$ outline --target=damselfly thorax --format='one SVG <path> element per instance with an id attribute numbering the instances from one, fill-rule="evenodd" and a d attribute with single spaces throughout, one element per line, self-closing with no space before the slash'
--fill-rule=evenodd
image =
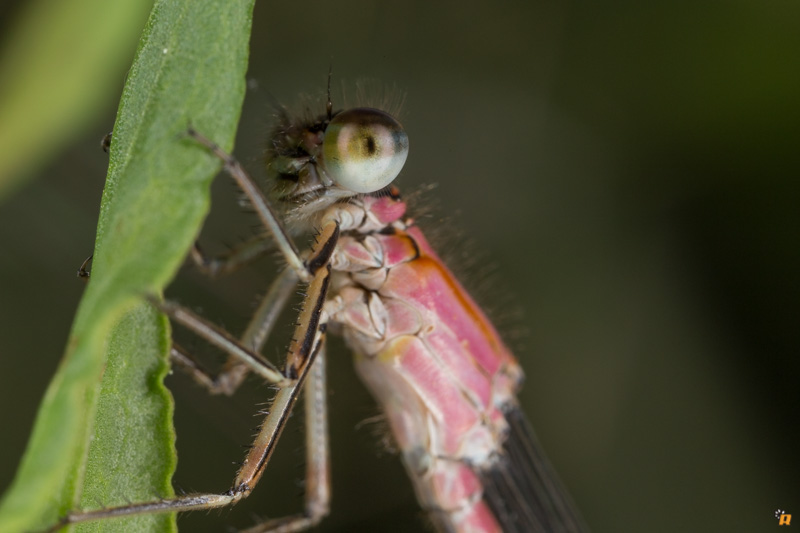
<path id="1" fill-rule="evenodd" d="M 267 167 L 272 181 L 269 201 L 235 160 L 194 130 L 189 134 L 224 160 L 228 172 L 241 187 L 287 262 L 287 268 L 276 279 L 244 334 L 238 339 L 184 308 L 168 302 L 155 304 L 173 319 L 230 354 L 230 362 L 218 377 L 205 374 L 182 347 L 173 344 L 172 358 L 211 391 L 232 393 L 250 370 L 280 388 L 230 491 L 220 494 L 200 494 L 70 514 L 61 524 L 141 513 L 205 509 L 229 505 L 247 496 L 258 482 L 302 387 L 306 387 L 307 462 L 306 505 L 303 513 L 252 527 L 248 532 L 299 531 L 315 525 L 327 514 L 330 498 L 325 387 L 325 336 L 330 332 L 341 334 L 354 353 L 356 370 L 384 412 L 421 505 L 442 532 L 481 532 L 582 531 L 581 521 L 539 447 L 515 399 L 524 374 L 491 323 L 429 245 L 393 183 L 408 156 L 408 137 L 399 122 L 384 111 L 362 107 L 334 113 L 329 102 L 325 113 L 310 121 L 295 121 L 284 110 L 269 142 Z M 298 281 L 308 285 L 302 311 L 282 369 L 258 354 L 274 322 Z M 197 247 L 191 255 L 202 268 L 216 273 L 234 268 L 255 255 L 250 245 L 222 260 L 207 259 Z M 306 252 L 299 252 L 291 236 L 309 229 L 316 231 L 316 241 Z"/>

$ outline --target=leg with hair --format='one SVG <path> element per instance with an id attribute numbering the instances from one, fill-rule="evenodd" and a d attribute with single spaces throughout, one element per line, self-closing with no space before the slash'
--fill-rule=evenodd
<path id="1" fill-rule="evenodd" d="M 256 310 L 239 342 L 243 346 L 256 353 L 260 352 L 274 325 L 295 289 L 298 280 L 293 270 L 284 269 L 273 282 Z M 212 394 L 221 394 L 232 395 L 239 387 L 252 367 L 242 357 L 230 356 L 221 371 L 215 376 L 206 370 L 183 348 L 173 342 L 170 356 L 174 363 L 180 368 L 191 375 L 197 383 L 204 387 Z M 190 314 L 189 310 L 184 310 L 183 314 Z"/>
<path id="2" fill-rule="evenodd" d="M 279 387 L 269 413 L 265 418 L 257 436 L 229 491 L 219 494 L 196 494 L 87 511 L 71 512 L 47 531 L 54 531 L 69 524 L 141 514 L 209 509 L 230 505 L 248 496 L 261 478 L 298 396 L 322 347 L 328 317 L 323 310 L 331 275 L 330 258 L 339 234 L 337 222 L 330 222 L 323 230 L 309 257 L 307 264 L 316 266 L 308 271 L 310 281 L 293 339 L 290 344 L 284 369 L 274 376 L 275 368 L 258 355 L 243 346 L 222 330 L 177 306 L 166 304 L 159 305 L 174 320 L 182 324 L 213 344 L 228 351 L 229 355 L 240 358 L 251 368 L 264 365 L 259 373 Z M 322 480 L 327 475 L 319 475 Z"/>
<path id="3" fill-rule="evenodd" d="M 275 244 L 290 266 L 273 283 L 250 323 L 242 338 L 242 344 L 253 347 L 256 352 L 260 350 L 275 320 L 287 302 L 293 288 L 298 280 L 309 282 L 313 274 L 313 264 L 302 260 L 297 248 L 291 239 L 261 190 L 235 158 L 225 152 L 215 143 L 190 127 L 186 134 L 223 161 L 226 170 L 246 196 L 266 229 L 272 234 Z M 245 359 L 231 356 L 219 376 L 213 377 L 191 358 L 187 352 L 179 347 L 173 347 L 172 358 L 183 368 L 193 375 L 196 381 L 213 393 L 232 394 L 242 382 L 251 368 Z M 259 236 L 237 248 L 226 258 L 215 260 L 204 255 L 196 242 L 190 255 L 201 270 L 211 275 L 230 272 L 255 258 L 269 248 L 263 237 Z"/>
<path id="4" fill-rule="evenodd" d="M 236 159 L 222 150 L 219 146 L 190 127 L 187 131 L 187 135 L 191 137 L 223 161 L 224 168 L 237 184 L 249 201 L 264 226 L 271 234 L 279 251 L 284 257 L 290 268 L 294 270 L 301 281 L 309 282 L 311 278 L 309 271 L 301 257 L 297 248 L 267 200 L 264 194 Z"/>
<path id="5" fill-rule="evenodd" d="M 317 525 L 329 513 L 330 495 L 330 486 L 329 441 L 327 411 L 326 360 L 324 343 L 322 344 L 312 367 L 309 372 L 304 390 L 305 400 L 306 463 L 305 502 L 304 512 L 281 518 L 273 519 L 242 531 L 241 533 L 292 533 L 306 530 Z"/>

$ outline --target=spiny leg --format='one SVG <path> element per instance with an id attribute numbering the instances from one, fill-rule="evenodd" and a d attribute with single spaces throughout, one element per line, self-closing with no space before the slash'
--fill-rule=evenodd
<path id="1" fill-rule="evenodd" d="M 87 511 L 72 512 L 46 531 L 51 532 L 70 524 L 133 515 L 218 508 L 233 504 L 248 496 L 260 479 L 272 454 L 315 359 L 322 347 L 328 317 L 322 312 L 331 277 L 330 258 L 339 234 L 338 223 L 330 221 L 323 230 L 309 257 L 308 264 L 311 277 L 293 339 L 290 344 L 283 374 L 285 378 L 277 384 L 279 389 L 273 401 L 269 414 L 265 417 L 255 441 L 235 479 L 232 488 L 223 494 L 196 494 Z M 169 315 L 185 325 L 192 324 L 195 317 L 182 315 L 179 308 Z M 197 330 L 204 335 L 208 334 L 208 323 L 201 323 Z M 231 355 L 241 356 L 241 350 L 234 350 Z"/>
<path id="2" fill-rule="evenodd" d="M 303 513 L 276 519 L 272 519 L 245 530 L 240 533 L 294 533 L 314 527 L 329 513 L 330 489 L 329 439 L 327 413 L 326 358 L 323 340 L 314 363 L 309 372 L 304 390 L 305 400 L 306 462 L 305 508 Z"/>
<path id="3" fill-rule="evenodd" d="M 316 524 L 322 518 L 328 514 L 330 501 L 330 450 L 328 420 L 327 397 L 328 390 L 326 381 L 327 371 L 327 356 L 324 343 L 310 375 L 306 390 L 305 422 L 306 432 L 306 484 L 305 488 L 306 508 L 306 516 L 309 520 L 309 526 Z"/>
<path id="4" fill-rule="evenodd" d="M 297 285 L 297 278 L 293 270 L 287 268 L 280 272 L 270 286 L 240 339 L 238 343 L 254 352 L 260 353 L 266 340 Z M 230 355 L 222 370 L 216 376 L 207 371 L 183 348 L 174 343 L 171 350 L 171 358 L 180 368 L 190 374 L 196 382 L 213 394 L 234 394 L 252 368 L 250 364 L 238 356 Z"/>
<path id="5" fill-rule="evenodd" d="M 322 231 L 307 262 L 314 276 L 308 288 L 293 339 L 290 344 L 284 372 L 288 379 L 294 379 L 294 384 L 280 389 L 277 394 L 270 413 L 265 420 L 253 446 L 234 482 L 234 489 L 248 493 L 260 478 L 269 459 L 274 451 L 274 446 L 282 430 L 310 368 L 322 346 L 328 318 L 323 311 L 331 276 L 330 258 L 339 236 L 338 222 L 329 222 Z"/>
<path id="6" fill-rule="evenodd" d="M 236 358 L 268 382 L 275 384 L 280 384 L 286 381 L 286 377 L 277 367 L 262 356 L 241 343 L 234 336 L 186 308 L 172 302 L 167 301 L 161 302 L 151 299 L 151 303 L 158 309 L 166 314 L 175 322 L 182 325 L 213 345 L 224 351 L 230 356 Z M 183 363 L 181 356 L 191 359 L 185 351 L 179 348 L 174 352 L 179 363 Z"/>
<path id="7" fill-rule="evenodd" d="M 249 176 L 239 162 L 220 148 L 217 144 L 202 135 L 190 127 L 187 131 L 188 135 L 204 146 L 223 161 L 225 170 L 227 171 L 247 197 L 263 224 L 271 233 L 278 248 L 285 258 L 290 267 L 294 269 L 300 279 L 306 282 L 310 281 L 310 274 L 300 256 L 297 248 L 286 231 L 261 190 Z"/>
<path id="8" fill-rule="evenodd" d="M 285 533 L 309 529 L 329 513 L 330 490 L 329 443 L 328 435 L 324 345 L 324 323 L 319 327 L 320 334 L 317 359 L 311 368 L 306 389 L 306 504 L 305 513 L 271 521 L 248 529 L 246 533 Z M 190 129 L 189 134 L 223 160 L 227 169 L 251 201 L 265 226 L 271 231 L 291 266 L 297 267 L 291 256 L 299 257 L 296 249 L 260 191 L 237 162 L 212 142 Z M 260 351 L 273 325 L 297 281 L 297 274 L 290 276 L 292 269 L 286 269 L 271 287 L 242 336 L 242 343 Z M 192 250 L 192 260 L 205 272 L 214 275 L 231 272 L 260 255 L 269 248 L 262 239 L 253 239 L 236 248 L 231 254 L 221 259 L 212 259 L 204 255 L 196 243 Z M 330 228 L 335 234 L 326 236 L 325 230 L 317 243 L 328 243 L 316 247 L 320 253 L 303 262 L 304 270 L 327 263 L 338 238 L 338 226 Z M 248 370 L 248 365 L 230 356 L 223 375 L 228 376 L 234 389 L 240 385 Z M 324 296 L 316 308 L 305 306 L 305 310 L 312 309 L 306 318 L 301 316 L 300 324 L 306 319 L 313 321 L 324 302 Z M 302 354 L 307 343 L 297 344 L 300 337 L 294 337 L 292 354 Z M 291 398 L 295 396 L 288 394 L 277 397 L 273 411 L 284 397 Z M 287 361 L 287 374 L 293 364 L 291 355 Z"/>
<path id="9" fill-rule="evenodd" d="M 301 258 L 298 251 L 260 189 L 235 158 L 225 152 L 215 143 L 202 135 L 190 126 L 186 133 L 223 161 L 225 169 L 248 198 L 263 224 L 273 236 L 279 249 L 286 259 L 290 268 L 283 272 L 273 283 L 250 323 L 242 338 L 242 344 L 253 347 L 255 352 L 259 352 L 278 315 L 285 305 L 297 280 L 310 281 L 313 271 Z M 175 346 L 171 353 L 173 360 L 190 373 L 198 383 L 205 387 L 212 393 L 232 394 L 240 385 L 251 368 L 247 361 L 233 356 L 229 358 L 221 373 L 214 378 L 184 350 Z M 205 273 L 212 276 L 228 273 L 253 260 L 270 248 L 270 244 L 261 236 L 257 236 L 234 249 L 227 257 L 212 258 L 205 255 L 196 242 L 189 254 L 195 264 Z M 294 277 L 287 271 L 293 271 Z"/>
<path id="10" fill-rule="evenodd" d="M 243 334 L 241 342 L 256 351 L 260 352 L 264 345 L 281 312 L 284 308 L 289 298 L 294 292 L 298 282 L 296 275 L 291 269 L 283 269 L 273 282 L 255 312 Z"/>

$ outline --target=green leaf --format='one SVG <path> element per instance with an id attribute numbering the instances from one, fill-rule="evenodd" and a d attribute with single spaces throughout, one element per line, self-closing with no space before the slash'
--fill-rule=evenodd
<path id="1" fill-rule="evenodd" d="M 37 0 L 23 3 L 21 11 L 5 36 L 0 59 L 0 144 L 3 148 L 3 156 L 0 160 L 0 197 L 4 197 L 26 177 L 30 176 L 66 143 L 87 127 L 115 98 L 114 93 L 121 83 L 132 52 L 151 3 L 145 0 Z"/>
<path id="2" fill-rule="evenodd" d="M 62 362 L 43 399 L 30 441 L 12 486 L 0 502 L 0 532 L 20 532 L 45 528 L 74 507 L 95 507 L 171 495 L 170 479 L 175 463 L 171 397 L 161 384 L 168 367 L 169 328 L 166 320 L 142 302 L 142 294 L 159 294 L 176 272 L 198 232 L 209 206 L 208 186 L 219 167 L 218 160 L 183 135 L 189 123 L 230 151 L 243 101 L 253 0 L 157 0 L 146 26 L 123 93 L 114 130 L 107 181 L 102 202 L 91 280 L 79 308 Z M 113 519 L 80 526 L 83 531 L 174 531 L 174 516 Z"/>

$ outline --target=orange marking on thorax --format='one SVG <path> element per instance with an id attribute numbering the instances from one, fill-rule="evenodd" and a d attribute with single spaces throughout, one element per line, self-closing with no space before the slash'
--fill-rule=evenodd
<path id="1" fill-rule="evenodd" d="M 450 291 L 456 298 L 460 306 L 465 310 L 469 317 L 485 337 L 489 340 L 493 350 L 500 353 L 508 351 L 500 340 L 498 334 L 485 315 L 449 270 L 438 257 L 430 257 L 421 251 L 420 256 L 409 263 L 411 267 L 420 270 L 420 277 L 425 280 L 427 276 L 438 275 L 447 285 Z"/>

